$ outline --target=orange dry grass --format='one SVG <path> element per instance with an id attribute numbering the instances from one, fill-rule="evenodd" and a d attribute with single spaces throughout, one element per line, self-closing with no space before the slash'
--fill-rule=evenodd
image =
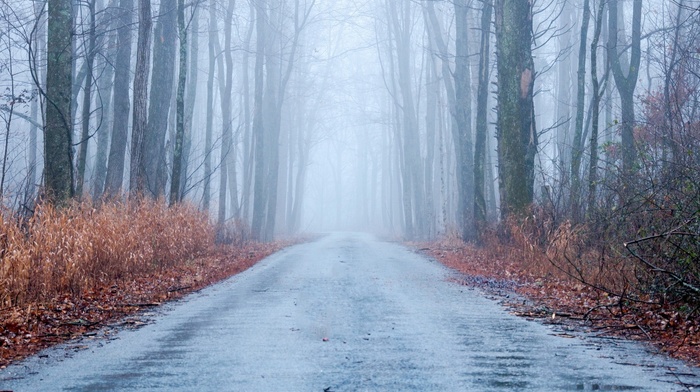
<path id="1" fill-rule="evenodd" d="M 169 208 L 162 203 L 154 201 L 104 203 L 97 208 L 89 203 L 78 203 L 58 210 L 49 204 L 39 206 L 32 217 L 25 221 L 14 219 L 8 214 L 0 215 L 0 307 L 22 306 L 30 302 L 40 302 L 64 294 L 77 294 L 115 280 L 128 279 L 185 262 L 210 248 L 214 239 L 214 231 L 206 216 L 191 206 L 184 204 Z"/>
<path id="2" fill-rule="evenodd" d="M 483 246 L 479 247 L 462 242 L 459 238 L 447 237 L 431 243 L 413 244 L 442 263 L 466 275 L 457 279 L 460 283 L 499 290 L 504 287 L 515 291 L 532 301 L 528 304 L 518 301 L 509 302 L 517 314 L 533 317 L 541 317 L 559 323 L 562 317 L 601 332 L 649 341 L 664 352 L 691 362 L 696 365 L 700 364 L 700 319 L 696 316 L 697 308 L 692 308 L 690 303 L 662 303 L 650 296 L 644 286 L 648 271 L 639 268 L 629 256 L 623 253 L 620 246 L 606 246 L 612 240 L 604 235 L 597 235 L 584 225 L 575 226 L 565 222 L 555 228 L 540 231 L 542 227 L 527 221 L 508 225 L 510 237 L 505 242 L 493 231 L 482 236 Z"/>

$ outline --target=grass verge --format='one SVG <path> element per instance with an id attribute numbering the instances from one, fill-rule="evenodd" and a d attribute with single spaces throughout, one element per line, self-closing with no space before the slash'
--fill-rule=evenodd
<path id="1" fill-rule="evenodd" d="M 52 345 L 83 335 L 143 309 L 176 299 L 249 268 L 258 261 L 289 244 L 281 242 L 261 244 L 234 237 L 235 230 L 228 230 L 234 244 L 215 245 L 215 229 L 204 214 L 185 204 L 169 208 L 160 202 L 145 201 L 104 203 L 97 207 L 88 203 L 80 203 L 58 210 L 46 205 L 39 207 L 30 219 L 21 219 L 5 213 L 0 224 L 0 368 Z"/>
<path id="2" fill-rule="evenodd" d="M 687 304 L 650 301 L 641 296 L 633 296 L 624 293 L 616 294 L 589 283 L 610 280 L 625 274 L 624 268 L 614 271 L 609 267 L 604 271 L 592 267 L 584 282 L 578 279 L 537 247 L 525 241 L 516 240 L 505 246 L 493 235 L 484 246 L 478 247 L 455 238 L 444 238 L 430 243 L 415 243 L 410 245 L 445 265 L 464 274 L 457 283 L 499 291 L 514 291 L 529 300 L 504 300 L 505 304 L 517 315 L 545 320 L 549 323 L 569 325 L 573 324 L 597 333 L 644 341 L 673 357 L 684 360 L 696 366 L 700 366 L 700 322 Z"/>

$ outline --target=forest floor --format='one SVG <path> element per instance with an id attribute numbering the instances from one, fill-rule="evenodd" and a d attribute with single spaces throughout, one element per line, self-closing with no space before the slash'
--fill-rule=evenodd
<path id="1" fill-rule="evenodd" d="M 93 289 L 78 295 L 67 295 L 56 297 L 45 303 L 33 303 L 25 306 L 0 309 L 0 370 L 10 363 L 34 354 L 47 347 L 79 337 L 95 335 L 98 329 L 108 326 L 137 326 L 144 323 L 137 318 L 129 318 L 144 310 L 158 306 L 167 301 L 174 300 L 243 271 L 269 255 L 289 245 L 293 241 L 279 241 L 272 243 L 250 243 L 241 247 L 219 246 L 204 256 L 195 259 L 181 266 L 177 266 L 131 280 Z"/>
<path id="2" fill-rule="evenodd" d="M 531 319 L 538 319 L 544 323 L 561 325 L 571 329 L 585 330 L 601 335 L 627 338 L 649 343 L 658 351 L 683 360 L 694 366 L 700 366 L 700 319 L 688 315 L 687 306 L 656 305 L 630 302 L 613 296 L 577 281 L 559 277 L 542 267 L 532 268 L 532 255 L 526 255 L 521 251 L 501 246 L 476 247 L 453 239 L 435 242 L 410 244 L 418 251 L 461 273 L 455 280 L 460 284 L 479 288 L 494 296 L 514 314 Z"/>

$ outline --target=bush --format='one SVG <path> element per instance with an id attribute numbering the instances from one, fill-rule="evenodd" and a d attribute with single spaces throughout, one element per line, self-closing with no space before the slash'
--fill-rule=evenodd
<path id="1" fill-rule="evenodd" d="M 0 214 L 0 306 L 21 305 L 30 301 L 42 302 L 52 297 L 68 293 L 77 294 L 87 289 L 119 280 L 130 279 L 137 276 L 187 262 L 212 246 L 214 242 L 214 230 L 206 215 L 189 205 L 183 204 L 169 208 L 159 201 L 141 200 L 103 203 L 98 207 L 89 202 L 77 203 L 59 210 L 48 204 L 39 205 L 31 217 L 24 220 L 9 212 Z"/>

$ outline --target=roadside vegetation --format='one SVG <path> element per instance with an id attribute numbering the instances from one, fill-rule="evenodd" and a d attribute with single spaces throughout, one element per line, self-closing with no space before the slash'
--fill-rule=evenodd
<path id="1" fill-rule="evenodd" d="M 38 205 L 31 216 L 20 216 L 9 211 L 2 214 L 0 227 L 0 366 L 54 344 L 107 325 L 125 316 L 176 298 L 241 271 L 283 246 L 280 242 L 264 244 L 251 242 L 246 227 L 237 223 L 216 229 L 205 213 L 186 203 L 168 207 L 162 202 L 142 198 L 138 201 L 119 201 L 99 203 L 75 202 L 59 210 L 49 204 Z"/>
<path id="2" fill-rule="evenodd" d="M 670 201 L 692 187 L 676 188 L 673 195 L 659 195 L 661 200 L 639 199 L 637 205 L 631 204 L 622 209 L 599 210 L 596 218 L 577 224 L 567 220 L 557 225 L 550 211 L 536 207 L 527 219 L 519 221 L 511 220 L 506 224 L 509 237 L 505 239 L 496 228 L 483 236 L 481 245 L 463 242 L 457 235 L 447 236 L 438 241 L 416 245 L 440 262 L 465 274 L 460 283 L 505 293 L 512 290 L 523 296 L 526 302 L 519 298 L 505 300 L 517 315 L 544 319 L 546 323 L 573 324 L 589 328 L 597 333 L 626 337 L 649 342 L 662 351 L 695 364 L 700 364 L 700 272 L 698 261 L 700 246 L 698 226 L 698 197 Z"/>

